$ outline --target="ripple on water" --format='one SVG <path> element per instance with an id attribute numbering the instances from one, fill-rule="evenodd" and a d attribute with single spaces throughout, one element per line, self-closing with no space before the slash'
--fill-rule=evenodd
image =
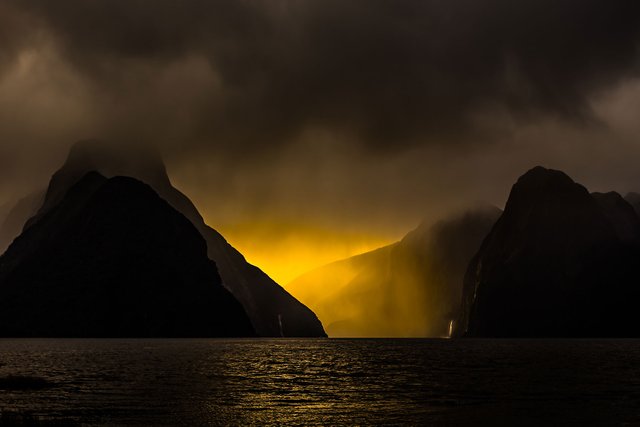
<path id="1" fill-rule="evenodd" d="M 569 425 L 633 423 L 640 419 L 640 341 L 628 340 L 593 341 L 577 340 L 284 340 L 0 340 L 0 412 L 41 420 L 95 424 L 185 424 L 236 425 L 295 424 L 337 425 L 342 424 L 485 425 L 506 424 L 535 425 L 551 423 Z"/>

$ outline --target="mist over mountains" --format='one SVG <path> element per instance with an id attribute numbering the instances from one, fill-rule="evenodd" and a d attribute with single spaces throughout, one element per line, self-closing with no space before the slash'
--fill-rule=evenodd
<path id="1" fill-rule="evenodd" d="M 640 7 L 635 0 L 484 1 L 458 0 L 452 2 L 411 0 L 402 3 L 383 1 L 290 0 L 222 3 L 198 0 L 177 3 L 169 0 L 127 2 L 64 0 L 62 5 L 43 0 L 6 0 L 0 6 L 3 47 L 0 66 L 0 203 L 22 197 L 49 178 L 64 158 L 72 140 L 95 136 L 114 141 L 150 141 L 162 149 L 176 185 L 196 203 L 201 213 L 221 224 L 235 220 L 252 223 L 266 217 L 284 221 L 298 217 L 343 231 L 379 228 L 384 237 L 398 238 L 425 217 L 435 220 L 450 211 L 464 209 L 466 200 L 483 200 L 501 206 L 508 186 L 534 163 L 564 170 L 594 190 L 634 191 L 640 175 L 635 163 L 637 156 L 639 73 L 638 51 Z"/>
<path id="2" fill-rule="evenodd" d="M 470 264 L 465 277 L 462 317 L 458 326 L 461 333 L 472 336 L 516 337 L 620 337 L 640 335 L 640 322 L 636 317 L 634 305 L 640 295 L 640 272 L 637 267 L 640 260 L 639 219 L 632 207 L 616 193 L 592 194 L 562 172 L 537 167 L 524 174 L 513 187 L 502 215 L 484 241 L 481 248 Z"/>
<path id="3" fill-rule="evenodd" d="M 499 208 L 487 206 L 475 208 L 442 220 L 434 224 L 426 222 L 406 235 L 400 242 L 316 269 L 296 279 L 286 287 L 294 293 L 307 296 L 304 300 L 322 319 L 330 336 L 375 336 L 448 337 L 451 319 L 458 318 L 462 293 L 462 281 L 469 262 L 479 248 L 482 241 L 500 214 Z"/>
<path id="4" fill-rule="evenodd" d="M 620 337 L 640 335 L 640 322 L 636 320 L 634 305 L 640 295 L 640 217 L 630 202 L 638 202 L 636 194 L 629 194 L 625 199 L 617 193 L 590 193 L 562 172 L 537 167 L 524 174 L 512 188 L 504 212 L 495 209 L 470 211 L 458 217 L 452 216 L 431 226 L 422 225 L 396 244 L 325 266 L 302 276 L 289 285 L 291 290 L 305 289 L 308 296 L 304 301 L 318 313 L 331 336 L 385 336 L 564 337 Z"/>
<path id="5" fill-rule="evenodd" d="M 633 303 L 640 295 L 640 276 L 636 266 L 640 258 L 640 195 L 590 192 L 560 171 L 537 167 L 524 174 L 513 186 L 503 212 L 492 206 L 477 206 L 432 222 L 426 221 L 397 243 L 316 269 L 296 279 L 284 289 L 251 264 L 216 231 L 207 225 L 192 202 L 171 184 L 159 153 L 144 146 L 117 146 L 90 139 L 74 145 L 64 165 L 52 177 L 47 189 L 23 198 L 14 206 L 4 206 L 0 235 L 4 244 L 13 241 L 0 259 L 0 334 L 11 336 L 235 336 L 306 337 L 329 336 L 357 336 L 446 337 L 450 336 L 535 337 L 637 336 L 640 326 L 634 315 Z M 291 295 L 304 295 L 302 303 Z"/>
<path id="6" fill-rule="evenodd" d="M 247 263 L 243 256 L 227 243 L 221 235 L 206 225 L 195 207 L 188 198 L 172 186 L 159 155 L 146 147 L 115 146 L 95 140 L 81 141 L 73 147 L 64 165 L 54 175 L 49 184 L 44 201 L 34 216 L 29 217 L 29 209 L 19 209 L 24 227 L 23 235 L 49 217 L 65 199 L 69 193 L 88 173 L 97 172 L 107 177 L 120 176 L 133 177 L 147 184 L 174 209 L 181 213 L 206 241 L 207 257 L 215 262 L 223 284 L 239 300 L 249 316 L 256 332 L 261 336 L 325 336 L 322 325 L 315 315 L 256 267 Z M 20 236 L 0 260 L 0 271 L 2 266 L 19 263 L 21 250 L 15 247 L 22 240 Z M 121 241 L 123 245 L 135 245 L 135 242 Z M 0 280 L 0 287 L 9 286 Z M 116 247 L 110 247 L 109 251 L 115 251 Z M 2 232 L 11 233 L 11 228 Z M 162 232 L 162 227 L 158 226 L 158 232 Z M 19 254 L 12 258 L 9 254 Z M 185 334 L 193 336 L 193 331 Z M 123 223 L 128 219 L 123 217 Z"/>
<path id="7" fill-rule="evenodd" d="M 625 200 L 632 206 L 637 214 L 640 215 L 640 193 L 630 192 L 625 196 Z"/>
<path id="8" fill-rule="evenodd" d="M 206 256 L 206 243 L 189 221 L 165 202 L 148 186 L 132 178 L 117 177 L 109 179 L 91 171 L 71 187 L 55 206 L 44 212 L 15 240 L 0 260 L 0 336 L 31 337 L 217 337 L 254 336 L 255 332 L 243 307 L 222 284 L 214 263 Z"/>
<path id="9" fill-rule="evenodd" d="M 5 207 L 4 211 L 0 211 L 0 253 L 4 252 L 15 237 L 19 235 L 28 219 L 35 215 L 44 201 L 45 191 L 37 191 L 21 199 L 14 205 L 9 204 Z"/>

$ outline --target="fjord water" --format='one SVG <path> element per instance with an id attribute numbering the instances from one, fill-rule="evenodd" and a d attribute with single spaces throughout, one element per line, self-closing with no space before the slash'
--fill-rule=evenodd
<path id="1" fill-rule="evenodd" d="M 356 424 L 466 425 L 640 425 L 640 340 L 410 340 L 262 339 L 224 340 L 64 340 L 0 339 L 0 410 L 5 414 L 22 414 L 36 420 L 86 424 L 129 424 L 254 425 L 277 424 L 333 425 Z"/>

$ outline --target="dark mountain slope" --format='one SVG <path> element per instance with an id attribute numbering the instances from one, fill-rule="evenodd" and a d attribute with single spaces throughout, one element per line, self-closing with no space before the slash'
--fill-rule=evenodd
<path id="1" fill-rule="evenodd" d="M 399 242 L 364 254 L 331 264 L 303 275 L 290 284 L 292 291 L 309 296 L 305 301 L 323 320 L 331 336 L 393 336 L 440 337 L 448 335 L 450 322 L 459 316 L 463 277 L 469 262 L 501 212 L 498 208 L 491 207 L 471 210 L 461 215 L 456 215 L 434 224 L 425 222 Z"/>
<path id="2" fill-rule="evenodd" d="M 640 216 L 640 193 L 630 192 L 625 196 L 625 200 L 633 207 L 636 213 L 636 214 Z"/>
<path id="3" fill-rule="evenodd" d="M 191 337 L 252 336 L 254 331 L 242 306 L 222 285 L 214 263 L 206 256 L 206 243 L 190 222 L 163 200 L 148 186 L 132 178 L 118 177 L 107 179 L 96 173 L 89 173 L 76 184 L 53 206 L 19 236 L 0 259 L 0 336 L 83 337 Z"/>
<path id="4" fill-rule="evenodd" d="M 603 197 L 590 195 L 588 191 L 561 172 L 537 167 L 524 174 L 513 187 L 503 214 L 484 241 L 480 250 L 470 265 L 465 278 L 465 292 L 463 314 L 457 330 L 470 336 L 516 337 L 542 337 L 637 336 L 640 331 L 635 309 L 640 292 L 637 267 L 638 253 L 636 246 L 620 238 L 620 226 L 612 223 L 609 208 L 602 209 Z M 615 210 L 626 217 L 629 209 L 623 205 Z M 617 204 L 621 201 L 615 196 L 605 196 Z"/>
<path id="5" fill-rule="evenodd" d="M 244 306 L 258 335 L 263 336 L 313 337 L 326 336 L 322 325 L 314 313 L 296 299 L 258 268 L 252 265 L 215 230 L 207 225 L 192 202 L 182 193 L 172 186 L 161 158 L 155 151 L 138 147 L 125 147 L 107 144 L 103 142 L 90 140 L 77 143 L 71 150 L 66 163 L 53 176 L 49 186 L 44 204 L 38 215 L 42 215 L 52 208 L 75 182 L 90 171 L 95 170 L 106 176 L 122 175 L 136 178 L 151 186 L 166 201 L 190 220 L 206 240 L 209 258 L 215 262 L 224 284 Z M 30 222 L 37 221 L 37 217 Z"/>
<path id="6" fill-rule="evenodd" d="M 608 220 L 613 226 L 618 236 L 622 241 L 629 242 L 640 242 L 640 219 L 634 208 L 617 192 L 609 192 L 607 193 L 592 193 L 592 196 L 600 206 Z"/>
<path id="7" fill-rule="evenodd" d="M 6 202 L 1 205 L 0 206 L 0 224 L 3 223 L 8 214 L 12 207 L 12 206 L 10 202 Z"/>
<path id="8" fill-rule="evenodd" d="M 7 213 L 0 221 L 0 255 L 4 252 L 10 244 L 22 231 L 28 219 L 35 215 L 43 203 L 45 195 L 45 191 L 37 191 L 32 194 L 19 200 Z"/>

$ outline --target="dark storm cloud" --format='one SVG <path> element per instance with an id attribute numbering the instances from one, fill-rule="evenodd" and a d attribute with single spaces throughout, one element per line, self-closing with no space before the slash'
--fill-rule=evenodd
<path id="1" fill-rule="evenodd" d="M 209 222 L 238 246 L 273 255 L 289 266 L 289 255 L 308 253 L 311 260 L 324 248 L 335 259 L 400 237 L 423 219 L 435 219 L 480 199 L 501 206 L 518 175 L 538 164 L 564 171 L 593 191 L 640 191 L 639 52 L 640 2 L 636 0 L 11 0 L 0 0 L 0 205 L 45 187 L 74 141 L 92 137 L 126 144 L 138 141 L 162 145 L 173 183 L 189 195 Z"/>
<path id="2" fill-rule="evenodd" d="M 173 124 L 176 109 L 187 109 L 188 122 L 183 133 L 172 135 L 183 142 L 235 147 L 261 147 L 268 150 L 291 139 L 306 128 L 320 127 L 343 131 L 369 147 L 392 149 L 436 141 L 465 141 L 481 139 L 484 130 L 477 126 L 477 115 L 498 110 L 520 120 L 551 114 L 573 120 L 589 119 L 589 96 L 638 72 L 638 40 L 640 32 L 640 3 L 636 0 L 512 0 L 404 1 L 372 0 L 210 1 L 16 0 L 3 5 L 1 38 L 8 53 L 21 49 L 37 32 L 48 32 L 51 41 L 66 62 L 90 83 L 103 125 L 161 140 Z M 159 70 L 189 61 L 193 62 L 161 79 Z M 0 56 L 0 60 L 9 61 L 9 53 Z M 18 25 L 28 17 L 31 25 Z"/>
<path id="3" fill-rule="evenodd" d="M 38 37 L 40 31 L 28 31 L 27 29 L 32 28 L 33 21 L 28 14 L 13 6 L 7 2 L 2 2 L 0 6 L 0 73 L 4 72 L 5 67 L 14 61 L 21 50 L 25 48 L 35 41 Z"/>

